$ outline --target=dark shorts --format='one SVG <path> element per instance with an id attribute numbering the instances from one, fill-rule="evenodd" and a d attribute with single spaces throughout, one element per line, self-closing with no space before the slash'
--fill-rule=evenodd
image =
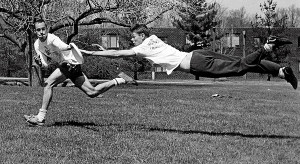
<path id="1" fill-rule="evenodd" d="M 65 62 L 64 62 L 60 64 L 59 63 L 59 68 L 62 73 L 68 78 L 74 82 L 78 77 L 83 76 L 82 70 L 81 69 L 81 65 L 76 65 Z"/>

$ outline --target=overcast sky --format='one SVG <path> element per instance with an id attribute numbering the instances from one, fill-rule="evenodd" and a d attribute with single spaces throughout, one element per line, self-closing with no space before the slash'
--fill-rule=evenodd
<path id="1" fill-rule="evenodd" d="M 221 4 L 224 7 L 229 9 L 227 10 L 238 9 L 239 9 L 244 6 L 247 12 L 247 13 L 252 14 L 258 13 L 259 14 L 261 13 L 260 6 L 260 4 L 262 4 L 265 2 L 267 2 L 267 0 L 208 0 L 205 2 L 213 2 L 215 1 Z M 297 8 L 300 8 L 300 0 L 274 0 L 272 1 L 277 3 L 277 8 L 287 8 L 292 5 L 294 4 Z"/>

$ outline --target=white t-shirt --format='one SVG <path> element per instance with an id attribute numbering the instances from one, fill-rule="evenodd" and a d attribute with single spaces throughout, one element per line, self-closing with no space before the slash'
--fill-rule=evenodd
<path id="1" fill-rule="evenodd" d="M 41 60 L 43 66 L 48 66 L 49 64 L 48 58 L 50 58 L 52 60 L 60 63 L 61 62 L 66 61 L 72 64 L 82 64 L 82 62 L 77 60 L 71 50 L 63 51 L 61 51 L 61 49 L 65 49 L 69 46 L 67 44 L 62 41 L 61 40 L 60 38 L 53 34 L 51 34 L 49 33 L 47 37 L 46 41 L 42 42 L 38 39 L 35 41 L 34 46 L 36 53 L 40 56 Z"/>
<path id="2" fill-rule="evenodd" d="M 157 64 L 161 66 L 166 68 L 168 76 L 170 74 L 171 74 L 174 69 L 178 67 L 184 58 L 188 53 L 184 52 L 182 52 L 171 46 L 165 43 L 155 35 L 151 35 L 151 36 L 145 39 L 142 44 L 132 48 L 132 49 L 136 54 L 138 56 L 145 58 L 151 62 L 151 64 Z"/>

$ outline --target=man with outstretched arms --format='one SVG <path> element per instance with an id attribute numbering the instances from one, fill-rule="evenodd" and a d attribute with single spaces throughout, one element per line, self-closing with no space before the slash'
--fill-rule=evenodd
<path id="1" fill-rule="evenodd" d="M 119 57 L 140 56 L 147 59 L 152 63 L 158 64 L 166 68 L 167 74 L 171 74 L 173 70 L 178 70 L 198 76 L 214 78 L 236 76 L 241 76 L 249 72 L 268 74 L 272 74 L 273 76 L 277 76 L 284 79 L 291 84 L 295 90 L 297 87 L 298 81 L 290 67 L 282 67 L 278 64 L 270 61 L 262 60 L 273 51 L 274 51 L 281 46 L 287 44 L 292 44 L 292 42 L 285 38 L 281 38 L 274 36 L 270 36 L 267 41 L 267 43 L 258 50 L 242 58 L 235 58 L 211 51 L 205 50 L 195 50 L 189 53 L 180 51 L 165 43 L 155 35 L 149 35 L 149 29 L 144 25 L 135 25 L 131 30 L 132 35 L 132 39 L 131 39 L 135 46 L 131 49 L 127 50 L 116 50 L 94 51 L 81 50 L 81 52 L 92 55 L 96 55 L 108 57 Z"/>

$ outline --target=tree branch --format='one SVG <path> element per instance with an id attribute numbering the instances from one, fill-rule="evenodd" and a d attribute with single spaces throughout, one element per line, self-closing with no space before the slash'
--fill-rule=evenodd
<path id="1" fill-rule="evenodd" d="M 22 45 L 17 39 L 14 35 L 11 35 L 4 32 L 5 33 L 0 34 L 0 38 L 1 37 L 5 38 L 10 41 L 20 49 L 22 49 Z"/>
<path id="2" fill-rule="evenodd" d="M 92 2 L 89 0 L 87 0 L 87 3 L 90 9 L 92 9 Z"/>
<path id="3" fill-rule="evenodd" d="M 171 7 L 167 9 L 166 9 L 160 13 L 155 17 L 151 20 L 150 20 L 145 23 L 146 25 L 151 23 L 160 18 L 161 16 L 162 15 L 167 12 L 175 8 L 174 7 L 173 5 L 172 7 Z"/>
<path id="4" fill-rule="evenodd" d="M 93 25 L 105 23 L 110 23 L 120 26 L 125 27 L 129 27 L 132 25 L 123 23 L 116 21 L 114 21 L 108 18 L 96 18 L 90 21 L 86 21 L 79 24 L 80 25 Z"/>
<path id="5" fill-rule="evenodd" d="M 17 13 L 21 13 L 21 11 L 15 11 L 13 12 L 8 10 L 4 8 L 0 8 L 0 13 L 5 13 L 9 15 L 14 17 L 15 18 L 19 20 L 22 20 L 22 16 L 15 14 Z"/>
<path id="6" fill-rule="evenodd" d="M 5 30 L 9 28 L 9 27 L 1 15 L 0 16 L 0 27 Z"/>
<path id="7" fill-rule="evenodd" d="M 42 7 L 50 3 L 51 3 L 52 0 L 40 0 L 38 6 L 38 8 L 42 9 L 40 8 Z"/>
<path id="8" fill-rule="evenodd" d="M 49 32 L 52 33 L 60 29 L 65 27 L 69 27 L 74 25 L 75 19 L 70 16 L 68 16 L 63 18 L 57 21 L 61 23 L 59 23 L 51 27 L 50 26 Z"/>

